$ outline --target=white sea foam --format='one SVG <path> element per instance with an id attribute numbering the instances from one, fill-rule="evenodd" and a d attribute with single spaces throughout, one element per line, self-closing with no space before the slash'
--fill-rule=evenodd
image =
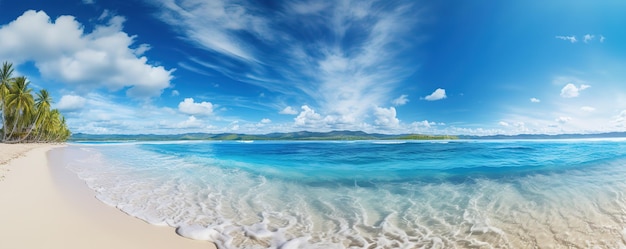
<path id="1" fill-rule="evenodd" d="M 505 248 L 561 247 L 602 248 L 622 248 L 626 239 L 626 198 L 625 165 L 617 164 L 604 167 L 602 171 L 583 171 L 571 170 L 564 173 L 537 174 L 501 180 L 483 178 L 461 182 L 374 182 L 368 187 L 335 184 L 315 186 L 281 179 L 269 179 L 235 168 L 223 168 L 212 165 L 204 158 L 179 158 L 146 151 L 131 147 L 113 148 L 103 152 L 97 148 L 80 148 L 83 156 L 69 161 L 68 165 L 98 193 L 97 198 L 129 214 L 153 224 L 177 227 L 176 232 L 184 237 L 214 242 L 221 248 Z"/>
<path id="2" fill-rule="evenodd" d="M 406 141 L 400 141 L 394 140 L 391 140 L 387 141 L 372 141 L 373 144 L 403 144 L 408 142 Z"/>

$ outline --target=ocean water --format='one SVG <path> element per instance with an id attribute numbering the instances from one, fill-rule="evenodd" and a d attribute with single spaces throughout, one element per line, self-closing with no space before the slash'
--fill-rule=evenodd
<path id="1" fill-rule="evenodd" d="M 173 226 L 181 236 L 214 242 L 221 248 L 552 248 L 626 248 L 626 140 L 620 139 L 606 140 L 449 141 L 263 142 L 258 141 L 236 142 L 78 143 L 52 152 L 63 154 L 63 163 L 96 191 L 99 200 L 151 224 Z"/>

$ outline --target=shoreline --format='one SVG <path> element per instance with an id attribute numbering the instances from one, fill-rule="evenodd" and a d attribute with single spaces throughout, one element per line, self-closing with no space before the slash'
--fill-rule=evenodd
<path id="1" fill-rule="evenodd" d="M 49 144 L 0 144 L 0 204 L 0 219 L 3 223 L 0 227 L 0 248 L 154 248 L 216 248 L 214 244 L 204 241 L 196 241 L 179 236 L 175 233 L 174 228 L 154 226 L 126 214 L 114 207 L 108 206 L 95 198 L 95 193 L 78 176 L 55 161 L 53 150 L 61 150 L 67 145 Z M 56 154 L 63 155 L 62 151 Z"/>

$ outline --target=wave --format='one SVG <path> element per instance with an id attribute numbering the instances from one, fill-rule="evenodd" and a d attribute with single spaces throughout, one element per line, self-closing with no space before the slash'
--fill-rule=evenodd
<path id="1" fill-rule="evenodd" d="M 88 147 L 82 157 L 68 162 L 69 166 L 96 191 L 99 199 L 149 223 L 175 227 L 178 234 L 191 238 L 215 242 L 219 248 L 417 248 L 424 247 L 457 248 L 480 247 L 523 248 L 550 245 L 561 246 L 617 248 L 624 245 L 622 217 L 626 208 L 626 159 L 616 152 L 624 148 L 614 143 L 598 149 L 605 156 L 597 155 L 584 146 L 565 147 L 585 151 L 584 158 L 571 158 L 572 164 L 556 164 L 538 171 L 534 168 L 484 168 L 480 167 L 439 169 L 423 173 L 429 181 L 408 177 L 401 169 L 395 168 L 387 181 L 350 179 L 347 170 L 342 178 L 306 182 L 316 175 L 308 174 L 284 176 L 284 170 L 262 163 L 265 157 L 250 153 L 235 144 L 193 146 L 177 145 L 157 145 Z M 360 151 L 365 155 L 394 152 L 380 150 L 384 145 L 347 145 L 338 148 L 335 144 L 326 148 L 336 151 Z M 226 149 L 259 159 L 243 161 L 224 158 Z M 474 156 L 497 150 L 479 147 L 467 149 Z M 305 144 L 301 146 L 285 145 L 295 151 L 305 151 L 318 147 Z M 277 155 L 259 148 L 268 146 L 253 144 L 258 153 L 268 153 L 268 159 Z M 450 144 L 442 144 L 437 153 L 455 153 L 446 150 Z M 427 144 L 413 148 L 433 148 Z M 254 167 L 264 167 L 264 171 L 254 171 Z M 340 156 L 329 152 L 326 157 Z M 556 149 L 554 155 L 565 155 Z M 536 150 L 552 149 L 539 146 Z M 70 150 L 84 147 L 69 146 Z M 465 158 L 459 165 L 470 162 Z M 491 173 L 502 177 L 488 177 Z M 524 153 L 529 158 L 535 153 Z"/>

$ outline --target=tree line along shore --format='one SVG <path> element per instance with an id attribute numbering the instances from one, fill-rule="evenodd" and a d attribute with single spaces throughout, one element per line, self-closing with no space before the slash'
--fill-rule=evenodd
<path id="1" fill-rule="evenodd" d="M 72 135 L 67 126 L 64 116 L 56 109 L 51 108 L 53 101 L 49 93 L 46 89 L 41 89 L 33 94 L 33 90 L 30 86 L 30 81 L 24 76 L 13 77 L 14 69 L 12 63 L 4 62 L 0 71 L 0 116 L 2 128 L 0 130 L 0 138 L 2 143 L 47 143 L 64 142 Z"/>

